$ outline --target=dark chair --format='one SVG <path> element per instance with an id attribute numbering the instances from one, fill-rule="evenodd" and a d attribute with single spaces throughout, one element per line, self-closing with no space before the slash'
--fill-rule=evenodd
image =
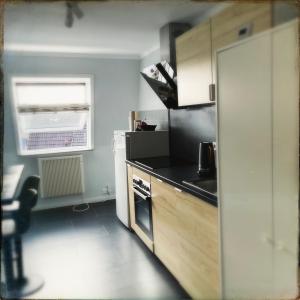
<path id="1" fill-rule="evenodd" d="M 3 205 L 2 208 L 3 215 L 7 217 L 10 217 L 17 213 L 22 205 L 23 205 L 23 211 L 25 207 L 27 207 L 31 209 L 37 204 L 38 197 L 27 197 L 26 194 L 29 189 L 33 189 L 37 191 L 39 187 L 40 177 L 36 175 L 32 175 L 34 176 L 30 176 L 24 181 L 19 197 L 11 203 Z M 26 201 L 26 203 L 20 203 L 22 200 L 22 202 Z"/>
<path id="2" fill-rule="evenodd" d="M 4 261 L 5 269 L 8 277 L 6 277 L 6 287 L 5 291 L 6 297 L 21 297 L 30 294 L 38 289 L 43 285 L 43 281 L 38 278 L 33 279 L 24 276 L 23 266 L 22 243 L 21 235 L 29 229 L 30 223 L 30 218 L 32 205 L 37 202 L 38 194 L 36 189 L 27 189 L 29 180 L 26 180 L 22 188 L 19 199 L 9 205 L 5 205 L 2 207 L 3 213 L 3 220 L 13 220 L 15 223 L 15 230 L 14 234 L 8 236 L 3 240 L 3 250 L 6 255 Z M 11 242 L 14 242 L 16 258 L 16 269 L 17 273 L 15 277 L 13 274 L 13 278 L 11 281 L 11 270 L 14 262 L 12 252 Z"/>
<path id="3" fill-rule="evenodd" d="M 30 176 L 25 180 L 23 184 L 22 189 L 18 198 L 19 199 L 21 199 L 26 196 L 25 195 L 23 196 L 24 193 L 26 193 L 26 191 L 30 189 L 35 189 L 37 192 L 39 188 L 40 178 L 40 177 L 36 175 L 31 175 L 33 176 Z M 32 199 L 30 205 L 32 209 L 36 204 L 39 197 L 34 197 L 36 198 Z"/>

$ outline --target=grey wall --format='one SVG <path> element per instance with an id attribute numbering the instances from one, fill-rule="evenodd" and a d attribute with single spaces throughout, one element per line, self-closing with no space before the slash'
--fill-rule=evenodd
<path id="1" fill-rule="evenodd" d="M 299 17 L 299 9 L 296 4 L 286 3 L 286 1 L 278 1 L 274 2 L 273 7 L 273 25 L 275 25 L 276 26 L 289 21 L 295 18 Z"/>
<path id="2" fill-rule="evenodd" d="M 160 110 L 153 110 L 139 111 L 138 114 L 138 118 L 143 121 L 144 121 L 148 124 L 153 125 L 157 125 L 156 130 L 169 130 L 169 125 L 168 110 L 166 109 L 162 109 Z"/>
<path id="3" fill-rule="evenodd" d="M 39 199 L 37 209 L 73 204 L 85 201 L 96 201 L 114 198 L 114 168 L 112 148 L 112 135 L 114 129 L 128 129 L 128 114 L 129 110 L 137 110 L 139 79 L 138 73 L 140 65 L 138 60 L 104 59 L 76 58 L 33 56 L 4 55 L 5 99 L 4 130 L 4 166 L 15 164 L 24 164 L 25 168 L 22 180 L 30 174 L 38 174 L 37 157 L 22 157 L 17 155 L 16 148 L 15 135 L 10 103 L 10 78 L 14 75 L 57 75 L 90 74 L 94 75 L 95 108 L 94 129 L 95 127 L 94 142 L 94 150 L 83 153 L 85 176 L 85 181 L 86 193 L 82 196 L 47 199 Z M 111 189 L 111 195 L 104 194 L 103 189 L 108 184 Z"/>

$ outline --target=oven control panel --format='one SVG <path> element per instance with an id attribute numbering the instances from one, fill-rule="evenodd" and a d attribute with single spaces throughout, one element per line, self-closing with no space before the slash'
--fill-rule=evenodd
<path id="1" fill-rule="evenodd" d="M 144 192 L 149 195 L 150 195 L 151 191 L 151 186 L 149 182 L 144 180 L 139 177 L 135 175 L 133 175 L 133 186 L 136 187 L 137 187 Z"/>

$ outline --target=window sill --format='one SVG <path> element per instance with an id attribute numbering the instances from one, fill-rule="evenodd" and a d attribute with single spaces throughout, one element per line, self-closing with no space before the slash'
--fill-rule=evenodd
<path id="1" fill-rule="evenodd" d="M 68 150 L 70 149 L 56 151 L 50 152 L 43 151 L 34 153 L 18 153 L 18 156 L 23 157 L 44 157 L 59 156 L 70 155 L 92 151 L 94 150 L 94 147 L 89 147 L 91 148 L 80 149 Z"/>

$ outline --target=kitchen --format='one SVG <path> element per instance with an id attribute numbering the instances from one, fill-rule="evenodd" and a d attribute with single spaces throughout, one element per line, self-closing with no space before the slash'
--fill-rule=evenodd
<path id="1" fill-rule="evenodd" d="M 71 151 L 66 147 L 56 152 L 61 157 L 83 153 L 78 166 L 83 166 L 83 187 L 73 195 L 51 195 L 45 187 L 46 175 L 42 175 L 42 188 L 36 209 L 32 214 L 33 224 L 38 231 L 39 224 L 34 218 L 43 219 L 48 212 L 50 224 L 60 213 L 64 219 L 70 214 L 70 224 L 62 220 L 60 231 L 70 225 L 76 247 L 86 246 L 86 254 L 72 257 L 78 264 L 66 265 L 61 271 L 68 279 L 56 287 L 55 273 L 59 251 L 52 250 L 50 258 L 41 246 L 41 239 L 47 239 L 41 229 L 38 238 L 28 231 L 28 243 L 24 234 L 24 266 L 41 274 L 45 281 L 44 288 L 29 297 L 46 298 L 144 298 L 153 297 L 209 299 L 238 298 L 297 298 L 299 165 L 299 127 L 298 74 L 293 66 L 298 58 L 295 39 L 298 24 L 294 4 L 264 2 L 260 3 L 199 3 L 179 1 L 167 5 L 162 1 L 150 4 L 112 1 L 105 3 L 79 3 L 66 12 L 74 11 L 71 28 L 62 28 L 60 34 L 51 31 L 51 14 L 63 20 L 64 2 L 44 6 L 31 4 L 13 5 L 7 9 L 4 55 L 5 98 L 10 98 L 11 78 L 18 95 L 22 95 L 22 86 L 38 82 L 40 86 L 46 81 L 48 86 L 60 77 L 60 83 L 84 86 L 87 90 L 94 87 L 86 104 L 79 101 L 77 109 L 90 116 L 78 138 L 79 142 L 90 144 L 85 153 L 81 148 Z M 90 264 L 88 257 L 97 262 L 97 250 L 109 235 L 114 239 L 134 239 L 151 264 L 147 267 L 132 265 L 122 274 L 138 273 L 138 277 L 127 278 L 110 275 L 107 262 L 102 262 L 106 271 L 96 273 L 109 287 L 96 288 L 89 269 L 84 266 L 85 276 L 78 276 L 81 263 Z M 4 166 L 19 164 L 25 165 L 22 178 L 34 174 L 42 174 L 49 158 L 58 157 L 35 148 L 37 136 L 32 136 L 31 148 L 13 138 L 16 125 L 11 115 L 23 126 L 22 105 L 17 109 L 5 99 Z M 145 35 L 150 25 L 160 46 L 149 42 L 142 56 L 131 53 L 112 51 L 113 44 L 109 39 L 116 27 L 122 32 L 119 37 L 125 48 L 130 49 L 127 39 L 133 34 L 135 47 L 139 47 L 139 32 L 126 33 L 128 18 L 119 15 L 122 10 L 142 15 L 135 20 Z M 98 4 L 103 11 L 97 29 L 107 46 L 96 54 L 95 48 L 75 47 L 75 35 L 79 34 L 86 43 L 90 37 L 79 28 L 98 24 L 88 22 L 96 12 Z M 9 22 L 20 19 L 26 30 L 34 28 L 26 16 L 39 17 L 47 10 L 45 24 L 49 34 L 47 40 L 37 30 L 31 38 L 18 35 L 21 27 Z M 115 218 L 115 208 L 119 221 L 103 224 L 104 230 L 95 240 L 85 237 L 81 217 L 87 219 L 88 230 Z M 51 272 L 37 263 L 34 268 L 26 248 L 42 251 L 43 262 L 48 260 L 55 264 Z M 159 275 L 143 276 L 154 264 L 163 275 L 158 284 Z M 68 258 L 66 249 L 53 238 L 47 242 L 50 248 L 52 243 Z M 74 47 L 64 48 L 63 36 L 75 29 L 69 43 Z M 57 162 L 58 173 L 50 178 L 52 182 L 62 180 L 61 176 L 68 168 L 60 169 Z M 118 253 L 129 257 L 132 242 Z M 62 79 L 67 74 L 78 74 L 79 79 Z M 70 115 L 68 127 L 78 126 Z M 39 110 L 30 125 L 37 125 Z M 80 140 L 81 135 L 95 137 Z M 78 7 L 84 15 L 75 14 Z M 88 245 L 96 247 L 91 253 Z M 123 263 L 122 258 L 113 268 Z M 110 278 L 117 287 L 114 291 Z M 115 165 L 113 160 L 112 145 L 114 149 Z M 110 141 L 115 131 L 113 145 Z M 113 241 L 111 249 L 119 242 Z M 119 235 L 111 234 L 115 229 Z"/>

